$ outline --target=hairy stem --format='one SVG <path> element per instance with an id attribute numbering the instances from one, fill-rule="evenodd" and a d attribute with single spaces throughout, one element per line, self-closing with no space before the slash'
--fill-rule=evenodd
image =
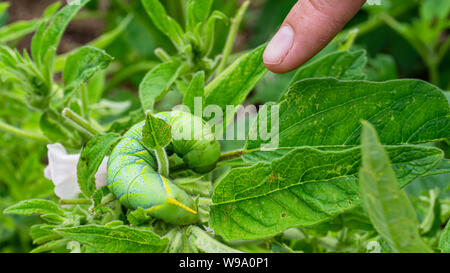
<path id="1" fill-rule="evenodd" d="M 229 32 L 228 35 L 224 49 L 222 54 L 223 56 L 222 60 L 216 72 L 216 75 L 219 75 L 224 69 L 227 63 L 229 57 L 232 51 L 235 40 L 245 13 L 250 3 L 249 1 L 245 1 L 239 9 L 236 15 L 232 20 L 232 24 Z"/>
<path id="2" fill-rule="evenodd" d="M 103 132 L 92 125 L 86 120 L 70 109 L 68 108 L 64 108 L 63 112 L 62 110 L 62 115 L 66 118 L 70 120 L 81 128 L 85 130 L 90 134 L 93 135 L 102 134 Z"/>
<path id="3" fill-rule="evenodd" d="M 2 130 L 13 134 L 19 136 L 30 139 L 47 144 L 50 141 L 44 136 L 40 135 L 33 132 L 26 131 L 22 129 L 12 126 L 1 121 L 0 122 L 0 130 Z"/>
<path id="4" fill-rule="evenodd" d="M 62 199 L 58 202 L 62 205 L 90 205 L 93 203 L 89 200 L 85 199 L 69 200 L 66 200 Z"/>

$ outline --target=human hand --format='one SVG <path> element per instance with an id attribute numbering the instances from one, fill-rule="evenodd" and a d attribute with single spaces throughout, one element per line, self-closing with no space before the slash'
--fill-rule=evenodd
<path id="1" fill-rule="evenodd" d="M 295 69 L 304 64 L 328 44 L 353 16 L 356 14 L 367 0 L 299 0 L 292 9 L 277 32 L 268 45 L 264 53 L 263 58 L 265 66 L 271 71 L 277 73 L 284 73 Z"/>

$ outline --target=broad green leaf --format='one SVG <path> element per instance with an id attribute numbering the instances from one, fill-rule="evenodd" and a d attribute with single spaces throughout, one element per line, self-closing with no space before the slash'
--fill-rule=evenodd
<path id="1" fill-rule="evenodd" d="M 200 228 L 194 225 L 193 225 L 188 228 L 187 232 L 189 237 L 190 244 L 194 246 L 194 247 L 202 252 L 209 253 L 241 253 L 241 252 L 226 245 L 218 241 L 213 238 L 206 232 Z"/>
<path id="2" fill-rule="evenodd" d="M 273 158 L 265 162 L 260 162 L 250 167 L 237 168 L 233 169 L 219 181 L 214 191 L 210 217 L 211 225 L 217 234 L 221 235 L 228 239 L 252 239 L 269 237 L 281 232 L 290 227 L 303 226 L 311 226 L 331 219 L 337 215 L 361 205 L 358 183 L 358 172 L 361 162 L 361 151 L 359 147 L 337 151 L 328 151 L 307 147 L 299 147 L 278 158 Z M 443 155 L 440 149 L 405 145 L 403 146 L 388 146 L 387 150 L 392 159 L 399 185 L 402 187 L 431 169 L 442 159 Z"/>
<path id="3" fill-rule="evenodd" d="M 404 253 L 422 253 L 431 251 L 425 244 L 420 237 L 419 232 L 419 227 L 415 212 L 405 192 L 400 189 L 396 175 L 389 159 L 388 155 L 381 145 L 375 129 L 370 123 L 363 121 L 363 127 L 361 139 L 362 147 L 362 164 L 359 175 L 360 181 L 359 185 L 365 209 L 369 216 L 376 230 L 395 252 Z"/>
<path id="4" fill-rule="evenodd" d="M 63 73 L 63 77 L 65 84 L 65 95 L 67 95 L 78 88 L 82 84 L 88 81 L 97 72 L 106 69 L 109 64 L 113 61 L 113 57 L 109 55 L 103 50 L 89 46 L 85 46 L 74 52 L 69 55 L 67 59 Z"/>
<path id="5" fill-rule="evenodd" d="M 144 145 L 150 149 L 155 149 L 159 147 L 165 147 L 170 143 L 172 139 L 171 126 L 163 120 L 155 117 L 148 113 L 146 117 L 146 121 L 142 131 L 142 140 Z"/>
<path id="6" fill-rule="evenodd" d="M 366 50 L 359 50 L 354 52 L 346 51 L 342 51 L 331 53 L 305 66 L 302 66 L 296 73 L 292 79 L 291 83 L 310 78 L 332 77 L 343 80 L 360 80 L 366 77 L 363 70 L 367 62 L 366 54 Z"/>
<path id="7" fill-rule="evenodd" d="M 439 241 L 439 248 L 445 253 L 450 253 L 450 221 L 448 221 L 443 233 L 442 234 Z"/>
<path id="8" fill-rule="evenodd" d="M 60 10 L 56 14 L 48 25 L 46 29 L 36 41 L 36 46 L 35 44 L 36 52 L 35 50 L 36 55 L 32 55 L 34 56 L 36 62 L 39 59 L 40 63 L 44 63 L 47 55 L 56 52 L 58 46 L 64 32 L 66 28 L 70 22 L 75 16 L 90 0 L 80 0 L 80 5 L 67 5 Z"/>
<path id="9" fill-rule="evenodd" d="M 55 203 L 51 201 L 43 199 L 33 199 L 29 200 L 25 200 L 20 202 L 5 209 L 2 213 L 8 214 L 29 215 L 38 214 L 42 215 L 43 214 L 47 214 L 51 213 L 59 215 L 65 215 L 64 211 Z"/>
<path id="10" fill-rule="evenodd" d="M 447 138 L 450 134 L 450 106 L 443 93 L 439 88 L 419 80 L 398 80 L 379 83 L 363 81 L 342 81 L 334 79 L 325 78 L 304 80 L 296 83 L 284 94 L 279 105 L 279 147 L 313 146 L 358 145 L 361 128 L 360 120 L 364 119 L 370 121 L 378 131 L 382 143 L 391 145 L 398 144 L 430 142 Z M 247 141 L 247 150 L 259 149 L 265 142 L 259 139 Z M 257 122 L 252 126 L 256 128 Z"/>
<path id="11" fill-rule="evenodd" d="M 213 0 L 189 0 L 187 4 L 187 28 L 188 30 L 192 30 L 197 24 L 206 21 L 210 12 L 212 4 L 213 4 Z"/>
<path id="12" fill-rule="evenodd" d="M 195 114 L 194 109 L 194 102 L 196 97 L 202 99 L 202 109 L 204 109 L 203 107 L 205 102 L 204 99 L 204 89 L 205 75 L 204 71 L 200 71 L 195 74 L 190 84 L 187 89 L 186 93 L 183 99 L 183 104 L 187 106 L 188 106 L 192 114 Z"/>
<path id="13" fill-rule="evenodd" d="M 120 135 L 113 133 L 106 133 L 108 134 L 94 136 L 86 145 L 83 149 L 81 153 L 80 160 L 78 161 L 77 170 L 78 183 L 82 192 L 89 197 L 93 194 L 96 188 L 95 185 L 95 175 L 100 165 L 109 151 L 112 146 L 120 139 Z"/>
<path id="14" fill-rule="evenodd" d="M 143 109 L 153 111 L 154 103 L 163 97 L 164 97 L 177 78 L 181 71 L 182 67 L 181 62 L 173 60 L 159 65 L 155 67 L 146 74 L 139 87 L 139 95 Z"/>
<path id="15" fill-rule="evenodd" d="M 181 28 L 177 22 L 167 15 L 167 13 L 164 7 L 159 0 L 141 0 L 144 7 L 147 13 L 150 17 L 155 25 L 160 31 L 168 36 L 172 41 L 177 48 L 181 48 L 183 44 L 183 34 Z"/>
<path id="16" fill-rule="evenodd" d="M 109 253 L 156 253 L 164 251 L 168 243 L 168 238 L 161 238 L 152 232 L 147 230 L 133 228 L 126 226 L 112 227 L 108 227 L 93 225 L 86 225 L 77 227 L 61 228 L 56 229 L 57 232 L 67 238 L 77 241 L 90 247 L 100 252 Z"/>
<path id="17" fill-rule="evenodd" d="M 264 45 L 257 48 L 251 52 L 241 57 L 226 69 L 205 88 L 206 100 L 205 105 L 209 105 L 214 104 L 219 106 L 225 110 L 227 105 L 241 105 L 256 84 L 267 71 L 262 61 L 262 55 L 266 46 Z"/>

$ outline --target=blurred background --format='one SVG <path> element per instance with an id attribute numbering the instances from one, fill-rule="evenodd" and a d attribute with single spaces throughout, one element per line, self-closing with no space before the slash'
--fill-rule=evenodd
<path id="1" fill-rule="evenodd" d="M 359 29 L 352 50 L 363 48 L 368 51 L 368 63 L 366 71 L 369 80 L 384 81 L 399 78 L 417 78 L 432 82 L 445 90 L 450 90 L 449 22 L 448 18 L 449 0 L 382 0 L 382 6 L 365 6 L 347 26 L 340 36 L 346 39 L 351 29 Z M 105 124 L 123 116 L 130 115 L 140 106 L 137 94 L 138 86 L 145 73 L 159 62 L 154 53 L 155 48 L 162 47 L 171 53 L 171 43 L 153 25 L 138 0 L 92 0 L 70 25 L 64 36 L 58 52 L 63 54 L 109 34 L 115 38 L 102 41 L 105 50 L 116 59 L 108 70 L 106 80 L 92 83 L 102 85 L 103 93 L 96 112 L 98 120 Z M 41 143 L 23 139 L 0 131 L 0 161 L 0 252 L 27 252 L 33 247 L 28 233 L 31 225 L 39 222 L 38 218 L 5 216 L 1 212 L 4 208 L 21 200 L 33 198 L 54 198 L 52 182 L 44 178 L 43 171 L 46 165 L 46 147 Z M 252 0 L 240 30 L 234 50 L 236 56 L 269 40 L 297 0 Z M 10 7 L 0 18 L 0 44 L 4 43 L 22 50 L 29 50 L 33 29 L 30 22 L 40 19 L 45 9 L 56 0 L 9 0 Z M 0 120 L 32 130 L 39 124 L 39 115 L 14 99 L 14 95 L 7 92 L 7 86 L 0 86 Z M 450 200 L 449 193 L 444 191 L 450 181 L 443 176 L 434 176 L 426 183 L 412 183 L 413 187 L 407 189 L 418 212 L 419 220 L 423 219 L 431 201 L 430 191 L 437 189 L 442 200 Z M 294 72 L 282 75 L 268 73 L 255 88 L 247 102 L 258 105 L 271 101 L 276 101 L 289 84 Z M 161 0 L 170 15 L 179 22 L 185 22 L 184 0 Z M 232 17 L 242 2 L 237 0 L 216 0 L 213 7 Z M 157 106 L 157 110 L 168 110 L 180 102 L 183 97 L 174 89 Z M 220 21 L 216 27 L 216 53 L 221 52 L 227 36 L 227 26 Z M 13 38 L 2 42 L 2 31 L 7 32 L 3 26 L 29 23 L 30 28 L 22 27 L 10 34 Z M 224 144 L 224 151 L 242 147 L 243 141 Z M 440 216 L 449 219 L 449 204 L 443 202 L 440 207 L 447 212 Z M 130 14 L 134 15 L 132 19 L 126 17 Z"/>

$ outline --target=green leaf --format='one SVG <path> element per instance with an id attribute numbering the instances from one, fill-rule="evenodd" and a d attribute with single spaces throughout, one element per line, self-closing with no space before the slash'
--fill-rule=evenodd
<path id="1" fill-rule="evenodd" d="M 167 13 L 164 7 L 159 0 L 141 0 L 144 7 L 147 13 L 150 17 L 157 28 L 163 33 L 169 37 L 177 48 L 181 48 L 183 44 L 183 35 L 182 30 L 180 26 L 177 22 L 167 15 Z"/>
<path id="2" fill-rule="evenodd" d="M 445 253 L 450 253 L 450 221 L 448 221 L 443 233 L 442 234 L 439 241 L 439 248 Z"/>
<path id="3" fill-rule="evenodd" d="M 70 132 L 67 131 L 58 121 L 54 121 L 50 116 L 50 112 L 46 112 L 41 116 L 40 123 L 40 128 L 45 136 L 53 142 L 63 142 L 63 140 L 70 139 Z"/>
<path id="4" fill-rule="evenodd" d="M 124 121 L 115 121 L 111 126 L 108 131 L 110 132 L 121 133 L 121 134 L 137 123 L 145 119 L 145 116 L 141 108 L 136 110 L 129 113 L 127 119 Z"/>
<path id="5" fill-rule="evenodd" d="M 420 12 L 421 18 L 427 21 L 431 21 L 434 19 L 444 20 L 448 20 L 448 16 L 450 15 L 450 2 L 446 0 L 425 0 L 421 6 L 420 4 Z"/>
<path id="6" fill-rule="evenodd" d="M 147 230 L 132 228 L 126 226 L 112 227 L 108 227 L 93 225 L 86 225 L 84 226 L 65 228 L 57 228 L 56 231 L 63 236 L 79 242 L 88 246 L 100 252 L 109 253 L 156 253 L 164 251 L 168 243 L 168 238 L 161 238 L 152 232 Z"/>
<path id="7" fill-rule="evenodd" d="M 196 97 L 202 99 L 202 109 L 204 109 L 204 103 L 205 105 L 204 96 L 204 89 L 205 75 L 204 71 L 200 71 L 195 74 L 187 90 L 186 94 L 183 99 L 183 104 L 189 107 L 190 110 L 192 114 L 195 114 L 194 109 L 194 100 Z"/>
<path id="8" fill-rule="evenodd" d="M 361 204 L 358 185 L 358 172 L 361 162 L 361 151 L 359 147 L 339 151 L 321 150 L 309 147 L 301 147 L 291 150 L 280 158 L 271 158 L 266 162 L 260 162 L 250 167 L 234 168 L 218 182 L 213 195 L 213 203 L 210 214 L 210 222 L 216 233 L 230 240 L 263 238 L 275 235 L 291 227 L 302 226 L 311 226 L 328 220 Z M 387 147 L 390 156 L 401 188 L 431 169 L 442 159 L 443 154 L 440 149 L 405 145 Z"/>
<path id="9" fill-rule="evenodd" d="M 439 197 L 440 193 L 439 187 L 429 191 L 430 197 L 430 205 L 426 215 L 419 227 L 420 234 L 423 236 L 434 236 L 440 229 L 441 223 L 442 225 L 441 218 L 441 205 Z"/>
<path id="10" fill-rule="evenodd" d="M 6 214 L 29 215 L 37 214 L 41 215 L 50 213 L 59 215 L 64 216 L 65 212 L 55 203 L 51 201 L 43 199 L 33 199 L 29 200 L 25 200 L 11 206 L 6 209 L 2 212 Z"/>
<path id="11" fill-rule="evenodd" d="M 409 200 L 405 192 L 401 190 L 398 184 L 396 175 L 389 159 L 388 155 L 381 145 L 375 129 L 370 123 L 363 121 L 362 123 L 363 127 L 361 139 L 362 147 L 362 164 L 359 175 L 360 181 L 360 189 L 365 209 L 369 216 L 376 230 L 395 252 L 404 253 L 422 253 L 431 251 L 425 244 L 420 237 L 418 223 L 414 209 Z"/>
<path id="12" fill-rule="evenodd" d="M 80 5 L 67 5 L 60 10 L 53 18 L 44 32 L 39 32 L 38 38 L 36 39 L 35 46 L 35 51 L 36 55 L 32 55 L 38 63 L 43 63 L 47 59 L 51 59 L 53 62 L 53 56 L 49 57 L 45 57 L 49 54 L 53 55 L 56 51 L 63 34 L 66 28 L 70 22 L 75 16 L 90 0 L 80 0 Z M 48 62 L 47 65 L 51 65 Z"/>
<path id="13" fill-rule="evenodd" d="M 296 83 L 289 88 L 288 92 L 284 94 L 279 104 L 279 147 L 352 145 L 358 145 L 361 128 L 360 119 L 369 120 L 375 127 L 380 135 L 381 142 L 388 145 L 398 144 L 431 142 L 447 138 L 450 134 L 450 107 L 442 91 L 438 88 L 428 83 L 418 80 L 398 80 L 379 83 L 363 81 L 342 81 L 328 78 L 304 80 Z M 247 150 L 258 149 L 267 141 L 262 141 L 258 135 L 258 139 L 247 141 Z M 255 122 L 252 130 L 256 129 L 259 123 Z"/>
<path id="14" fill-rule="evenodd" d="M 78 161 L 77 170 L 78 183 L 82 192 L 89 197 L 93 194 L 96 188 L 95 185 L 95 175 L 100 165 L 104 159 L 106 155 L 112 146 L 120 139 L 120 135 L 113 133 L 106 133 L 108 134 L 94 136 L 86 145 L 83 149 L 81 153 L 80 160 Z"/>
<path id="15" fill-rule="evenodd" d="M 262 55 L 266 45 L 262 45 L 251 52 L 242 56 L 226 69 L 205 87 L 205 105 L 217 105 L 225 111 L 227 105 L 237 106 L 242 105 L 249 94 L 258 82 L 264 75 L 267 71 L 262 60 Z M 223 124 L 224 128 L 233 120 L 237 108 L 236 108 L 232 115 L 228 115 L 226 116 Z"/>
<path id="16" fill-rule="evenodd" d="M 53 230 L 56 226 L 49 225 L 45 224 L 39 224 L 37 225 L 33 225 L 30 229 L 30 235 L 33 240 L 33 244 L 41 244 L 46 243 L 53 240 L 62 238 L 61 237 L 61 236 L 55 233 Z"/>
<path id="17" fill-rule="evenodd" d="M 145 146 L 150 149 L 154 149 L 167 146 L 170 143 L 172 139 L 171 126 L 163 120 L 155 117 L 148 113 L 146 117 L 146 121 L 142 133 L 142 140 Z"/>
<path id="18" fill-rule="evenodd" d="M 0 16 L 2 16 L 9 7 L 10 5 L 10 3 L 6 2 L 2 2 L 4 3 L 0 3 Z"/>
<path id="19" fill-rule="evenodd" d="M 40 20 L 33 20 L 29 21 L 19 21 L 6 26 L 0 28 L 0 44 L 10 42 L 8 41 L 13 41 L 23 37 L 37 29 L 40 23 Z"/>
<path id="20" fill-rule="evenodd" d="M 367 62 L 366 53 L 365 49 L 352 52 L 348 51 L 342 51 L 331 53 L 307 65 L 301 67 L 296 73 L 291 82 L 294 83 L 300 80 L 311 78 L 315 78 L 332 77 L 343 80 L 358 80 L 365 79 L 366 75 L 362 72 Z"/>
<path id="21" fill-rule="evenodd" d="M 241 105 L 257 83 L 267 71 L 262 61 L 262 55 L 266 45 L 262 45 L 251 52 L 242 56 L 226 69 L 205 88 L 206 100 L 206 105 L 214 104 L 219 106 L 223 109 L 226 109 L 226 105 Z"/>
<path id="22" fill-rule="evenodd" d="M 182 69 L 182 64 L 178 61 L 174 60 L 158 65 L 148 72 L 140 84 L 139 89 L 139 95 L 143 109 L 153 111 L 154 103 L 164 97 L 179 75 Z"/>
<path id="23" fill-rule="evenodd" d="M 85 46 L 74 52 L 69 55 L 65 64 L 63 75 L 63 77 L 65 84 L 65 89 L 64 91 L 66 96 L 76 89 L 82 84 L 88 81 L 97 72 L 106 69 L 108 65 L 112 62 L 114 58 L 109 55 L 103 50 L 89 46 Z"/>
<path id="24" fill-rule="evenodd" d="M 218 241 L 213 238 L 206 232 L 200 228 L 193 225 L 188 228 L 187 232 L 189 239 L 190 244 L 194 245 L 196 249 L 200 250 L 201 252 L 210 253 L 241 253 L 241 252 L 226 245 Z"/>
<path id="25" fill-rule="evenodd" d="M 187 29 L 189 30 L 193 30 L 195 26 L 199 23 L 205 22 L 207 19 L 211 9 L 212 3 L 213 5 L 213 0 L 189 0 L 187 4 Z"/>

